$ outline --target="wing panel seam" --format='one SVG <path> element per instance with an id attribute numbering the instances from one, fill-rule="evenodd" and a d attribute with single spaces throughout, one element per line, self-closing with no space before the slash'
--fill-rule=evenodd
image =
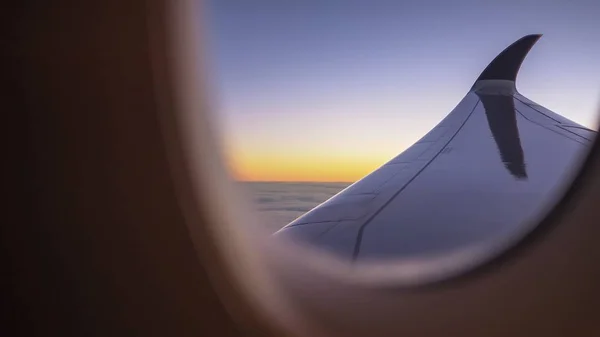
<path id="1" fill-rule="evenodd" d="M 454 134 L 438 152 L 406 183 L 387 201 L 370 217 L 362 224 L 359 230 L 353 253 L 352 259 L 353 263 L 357 258 L 360 251 L 360 246 L 362 242 L 362 238 L 364 230 L 369 223 L 386 207 L 409 185 L 433 162 L 452 141 L 461 130 L 470 118 L 477 107 L 481 102 L 479 98 L 469 114 Z"/>
<path id="2" fill-rule="evenodd" d="M 572 131 L 561 125 L 558 125 L 557 127 L 578 137 L 585 139 L 587 141 L 592 141 L 586 137 L 583 136 Z"/>
<path id="3" fill-rule="evenodd" d="M 537 112 L 554 121 L 559 124 L 563 124 L 560 121 L 554 118 L 539 110 L 527 103 L 522 100 L 516 96 L 512 96 L 515 97 L 513 98 Z"/>
<path id="4" fill-rule="evenodd" d="M 587 145 L 586 144 L 581 142 L 576 139 L 574 139 L 558 132 L 542 124 L 535 122 L 524 115 L 519 109 L 515 108 L 515 111 L 522 117 L 528 121 L 533 124 L 541 127 L 556 134 L 565 138 L 583 145 Z M 560 125 L 554 125 L 564 130 L 568 132 L 569 131 L 565 129 L 560 127 Z"/>

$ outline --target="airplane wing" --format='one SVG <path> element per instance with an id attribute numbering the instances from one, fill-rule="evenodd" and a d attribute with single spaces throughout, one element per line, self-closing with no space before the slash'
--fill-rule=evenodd
<path id="1" fill-rule="evenodd" d="M 560 190 L 574 165 L 591 143 L 597 133 L 552 112 L 519 94 L 515 84 L 518 71 L 526 55 L 541 35 L 528 35 L 511 44 L 489 64 L 460 103 L 432 130 L 412 146 L 373 172 L 278 231 L 275 236 L 288 238 L 326 250 L 351 262 L 373 260 L 422 257 L 455 252 L 466 247 L 504 238 L 520 236 L 531 230 L 536 220 Z"/>

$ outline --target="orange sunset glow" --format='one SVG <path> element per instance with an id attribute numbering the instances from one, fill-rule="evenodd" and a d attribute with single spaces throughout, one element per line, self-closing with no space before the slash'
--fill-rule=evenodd
<path id="1" fill-rule="evenodd" d="M 230 168 L 236 180 L 249 181 L 320 182 L 353 182 L 363 177 L 389 160 L 391 157 L 359 157 L 334 155 L 308 154 L 303 155 L 297 154 L 267 153 L 253 154 L 240 154 L 229 157 Z"/>

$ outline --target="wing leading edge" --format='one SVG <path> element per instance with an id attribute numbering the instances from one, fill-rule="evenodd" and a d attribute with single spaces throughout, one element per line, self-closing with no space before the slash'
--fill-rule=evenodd
<path id="1" fill-rule="evenodd" d="M 526 55 L 541 35 L 527 35 L 509 46 L 489 64 L 460 103 L 432 130 L 412 146 L 373 172 L 278 231 L 274 236 L 290 238 L 331 252 L 351 262 L 373 260 L 422 257 L 448 253 L 502 237 L 516 236 L 530 230 L 534 221 L 563 186 L 564 178 L 593 139 L 595 132 L 552 112 L 518 93 L 515 83 L 520 66 Z"/>

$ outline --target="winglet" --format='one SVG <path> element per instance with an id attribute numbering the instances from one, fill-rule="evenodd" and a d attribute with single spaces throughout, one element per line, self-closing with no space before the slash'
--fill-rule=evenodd
<path id="1" fill-rule="evenodd" d="M 519 70 L 524 59 L 530 50 L 542 35 L 540 34 L 531 34 L 523 37 L 513 43 L 501 52 L 485 69 L 478 78 L 476 82 L 483 80 L 506 80 L 515 82 Z"/>

